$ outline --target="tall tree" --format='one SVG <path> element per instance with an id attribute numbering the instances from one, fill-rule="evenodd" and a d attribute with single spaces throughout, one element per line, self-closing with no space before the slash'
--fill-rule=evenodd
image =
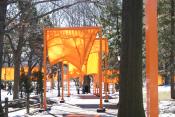
<path id="1" fill-rule="evenodd" d="M 120 80 L 119 102 L 119 104 L 118 117 L 145 117 L 145 114 L 143 106 L 142 81 L 142 26 L 143 6 L 143 0 L 123 0 L 122 11 L 122 44 L 121 53 Z"/>
<path id="2" fill-rule="evenodd" d="M 174 6 L 174 0 L 159 0 L 158 9 L 158 20 L 159 26 L 158 30 L 159 38 L 159 70 L 160 74 L 164 76 L 165 78 L 165 84 L 170 84 L 171 82 L 171 98 L 174 99 L 175 99 L 175 88 L 174 90 L 175 84 L 174 78 L 175 70 L 174 72 L 175 66 L 175 49 L 174 51 L 175 44 L 175 40 L 174 33 L 175 35 L 174 22 L 174 15 L 175 11 Z"/>
<path id="3" fill-rule="evenodd" d="M 7 4 L 7 0 L 1 0 L 0 3 L 0 84 L 1 86 L 1 81 L 2 73 L 1 75 L 2 68 L 2 66 L 3 62 L 2 64 L 3 50 L 3 43 L 5 28 L 5 20 L 6 16 Z M 1 102 L 1 87 L 0 90 L 0 114 L 2 114 L 1 117 L 5 116 L 3 114 L 3 112 Z"/>
<path id="4" fill-rule="evenodd" d="M 25 11 L 26 9 L 30 9 L 31 8 L 30 5 L 31 7 L 31 2 L 23 1 L 18 1 L 18 6 L 20 11 L 24 11 L 26 12 L 22 12 L 19 20 L 20 21 L 20 25 L 21 25 L 18 30 L 19 30 L 18 37 L 18 43 L 15 49 L 14 45 L 10 45 L 12 46 L 14 61 L 14 80 L 13 95 L 13 99 L 18 99 L 19 97 L 18 93 L 19 91 L 19 83 L 20 71 L 21 55 L 22 51 L 22 47 L 24 46 L 26 39 L 27 36 L 25 36 L 26 32 L 26 26 L 25 24 L 27 23 L 28 17 L 32 16 L 31 15 L 31 11 L 30 13 Z"/>
<path id="5" fill-rule="evenodd" d="M 170 74 L 171 64 L 172 66 L 171 61 L 173 60 L 170 60 L 171 52 L 170 54 L 171 48 L 170 49 L 172 42 L 171 43 L 170 31 L 170 21 L 171 23 L 170 16 L 170 12 L 169 14 L 170 6 L 171 6 L 168 0 L 164 1 L 166 0 L 159 0 L 158 9 L 158 35 L 159 41 L 158 39 L 159 43 L 159 66 L 158 64 L 159 68 L 159 73 L 165 77 L 165 84 L 169 84 L 170 82 L 170 76 L 171 78 Z"/>
<path id="6" fill-rule="evenodd" d="M 105 35 L 109 40 L 109 67 L 112 68 L 119 69 L 119 60 L 116 58 L 118 58 L 120 54 L 121 42 L 121 7 L 122 5 L 120 0 L 112 0 L 108 1 L 104 0 L 102 5 L 99 5 L 99 6 L 101 10 L 100 19 L 100 23 L 101 23 L 103 27 L 103 31 Z"/>
<path id="7" fill-rule="evenodd" d="M 174 52 L 175 44 L 175 28 L 174 21 L 175 17 L 174 12 L 175 12 L 174 7 L 174 0 L 171 0 L 171 7 L 170 11 L 171 17 L 171 41 L 172 39 L 171 44 L 171 53 L 170 51 L 171 55 L 170 53 L 171 68 L 170 72 L 171 74 L 171 98 L 174 99 L 175 99 L 175 83 L 174 74 L 175 70 L 174 72 L 175 64 L 175 56 L 174 58 L 175 54 L 175 50 Z"/>

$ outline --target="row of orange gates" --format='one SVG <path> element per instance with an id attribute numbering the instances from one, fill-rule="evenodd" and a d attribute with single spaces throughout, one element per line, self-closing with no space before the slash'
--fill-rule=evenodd
<path id="1" fill-rule="evenodd" d="M 4 81 L 14 81 L 14 67 L 3 67 L 2 70 L 2 75 L 1 80 Z M 114 84 L 119 82 L 119 77 L 118 79 L 119 73 L 119 71 L 117 70 L 107 70 L 107 73 L 106 73 L 109 77 L 106 77 L 105 82 L 109 83 L 113 83 Z M 75 78 L 80 77 L 80 75 L 78 71 L 71 71 L 69 74 L 69 78 Z M 158 85 L 164 85 L 165 81 L 165 78 L 161 75 L 159 73 L 158 78 Z M 33 72 L 31 73 L 36 72 L 38 71 L 38 67 L 34 67 L 32 71 Z M 24 72 L 27 73 L 28 71 L 28 67 L 22 67 L 24 68 Z M 57 81 L 57 75 L 54 75 L 53 77 L 54 81 Z M 34 76 L 31 76 L 31 80 L 36 81 L 37 77 L 36 79 Z M 116 77 L 112 78 L 109 78 L 111 77 L 109 76 L 113 74 L 116 74 Z M 102 80 L 104 83 L 104 72 L 103 74 Z M 94 76 L 95 78 L 95 75 Z"/>

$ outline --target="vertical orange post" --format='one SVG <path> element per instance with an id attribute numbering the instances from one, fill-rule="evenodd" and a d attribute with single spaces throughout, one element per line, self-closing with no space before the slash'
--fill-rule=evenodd
<path id="1" fill-rule="evenodd" d="M 67 76 L 68 88 L 68 97 L 70 97 L 70 85 L 69 72 L 69 63 L 68 65 Z"/>
<path id="2" fill-rule="evenodd" d="M 64 63 L 62 61 L 62 68 L 61 66 L 62 75 L 61 73 L 62 77 L 62 97 L 60 101 L 60 103 L 64 103 L 65 102 L 64 99 Z"/>
<path id="3" fill-rule="evenodd" d="M 95 96 L 96 94 L 96 80 L 95 82 L 96 79 L 94 74 L 93 79 L 93 92 Z"/>
<path id="4" fill-rule="evenodd" d="M 99 89 L 99 83 L 97 83 L 97 96 L 100 96 Z"/>
<path id="5" fill-rule="evenodd" d="M 82 87 L 83 83 L 82 85 L 83 77 L 82 79 L 83 75 L 82 70 L 80 70 L 79 81 L 79 89 L 82 88 Z M 80 90 L 79 93 L 81 92 Z"/>
<path id="6" fill-rule="evenodd" d="M 102 101 L 102 73 L 101 69 L 102 71 L 101 66 L 101 44 L 100 42 L 100 47 L 99 60 L 99 89 L 100 99 L 100 103 L 99 108 L 103 109 L 101 108 L 103 108 Z M 101 39 L 100 38 L 100 40 L 101 40 Z"/>
<path id="7" fill-rule="evenodd" d="M 105 75 L 107 75 L 107 66 L 108 68 L 107 59 L 107 41 L 105 41 L 105 69 L 106 67 L 105 71 Z M 108 102 L 109 102 L 108 98 L 107 89 L 107 80 L 105 76 L 104 75 L 104 80 L 105 94 L 105 100 L 103 101 Z"/>
<path id="8" fill-rule="evenodd" d="M 99 91 L 99 72 L 97 77 L 96 75 L 97 78 L 95 79 L 97 80 L 96 83 L 97 96 L 100 96 Z"/>
<path id="9" fill-rule="evenodd" d="M 44 33 L 44 49 L 43 58 L 44 56 L 43 60 L 44 74 L 44 82 L 43 80 L 44 91 L 43 104 L 44 109 L 45 111 L 47 107 L 46 96 L 46 58 L 47 54 L 46 56 L 47 51 L 46 42 L 46 35 L 47 31 L 45 28 Z"/>
<path id="10" fill-rule="evenodd" d="M 157 0 L 146 0 L 146 68 L 147 92 L 147 117 L 158 117 L 158 81 L 158 42 L 157 25 Z"/>
<path id="11" fill-rule="evenodd" d="M 6 78 L 6 73 L 7 75 L 6 70 L 6 66 L 5 68 L 5 72 L 4 76 L 5 84 L 5 90 L 6 88 L 6 81 L 7 83 Z"/>
<path id="12" fill-rule="evenodd" d="M 98 74 L 96 74 L 95 77 L 95 92 L 96 96 L 100 95 L 98 93 Z"/>
<path id="13" fill-rule="evenodd" d="M 95 87 L 94 76 L 93 77 L 93 95 L 95 95 Z"/>
<path id="14" fill-rule="evenodd" d="M 105 108 L 103 108 L 102 97 L 102 67 L 101 69 L 102 65 L 102 39 L 100 36 L 100 45 L 99 58 L 99 68 L 98 66 L 99 72 L 98 70 L 99 74 L 99 88 L 100 100 L 99 109 L 97 109 L 97 112 L 105 112 Z M 102 35 L 101 34 L 101 36 L 102 36 Z"/>

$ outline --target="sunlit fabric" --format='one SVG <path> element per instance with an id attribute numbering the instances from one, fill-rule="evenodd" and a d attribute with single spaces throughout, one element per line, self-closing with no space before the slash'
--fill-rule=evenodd
<path id="1" fill-rule="evenodd" d="M 6 68 L 2 68 L 2 73 L 1 71 L 2 75 L 1 80 L 10 81 L 10 80 L 14 80 L 14 68 L 10 67 Z"/>
<path id="2" fill-rule="evenodd" d="M 70 63 L 69 64 L 69 77 L 74 78 L 81 76 L 80 75 L 80 70 L 78 70 L 75 66 Z"/>
<path id="3" fill-rule="evenodd" d="M 1 71 L 2 75 L 1 79 L 7 81 L 15 80 L 14 79 L 14 68 L 12 67 L 3 67 L 2 69 L 2 73 Z M 34 67 L 32 70 L 32 73 L 38 71 L 38 67 Z M 28 67 L 23 67 L 25 73 L 27 74 L 28 72 Z M 22 71 L 21 69 L 20 71 Z M 21 74 L 21 73 L 20 72 L 20 74 Z M 31 78 L 32 78 L 32 77 L 31 76 Z"/>
<path id="4" fill-rule="evenodd" d="M 119 70 L 117 70 L 111 69 L 113 70 L 107 69 L 109 70 L 103 71 L 104 76 L 103 74 L 103 79 L 107 81 L 104 82 L 110 83 L 114 83 L 112 84 L 116 83 L 119 83 Z"/>
<path id="5" fill-rule="evenodd" d="M 87 75 L 92 74 L 98 74 L 98 67 L 99 57 L 98 53 L 100 50 L 100 39 L 96 39 L 94 42 L 89 55 L 88 58 L 87 63 L 86 61 L 84 65 L 83 63 L 82 69 L 81 73 L 82 71 L 82 73 Z M 78 77 L 80 74 L 80 70 L 75 67 L 75 66 L 70 63 L 69 64 L 69 73 L 71 77 Z M 108 52 L 108 40 L 103 38 L 102 41 L 102 52 L 105 53 L 105 50 L 107 54 Z M 106 50 L 105 48 L 106 46 Z"/>
<path id="6" fill-rule="evenodd" d="M 86 74 L 98 74 L 99 57 L 100 47 L 100 39 L 96 39 L 93 45 L 88 58 L 87 63 Z M 108 52 L 108 40 L 103 38 L 102 41 L 102 52 L 107 54 Z"/>
<path id="7" fill-rule="evenodd" d="M 94 42 L 92 47 L 90 53 L 99 52 L 100 50 L 100 39 L 96 39 L 95 42 Z M 106 53 L 104 52 L 108 53 L 109 52 L 108 47 L 108 39 L 104 38 L 102 40 L 102 52 L 103 52 Z M 105 49 L 106 47 L 106 51 Z"/>
<path id="8" fill-rule="evenodd" d="M 116 83 L 119 83 L 119 78 L 117 77 L 115 78 L 110 78 L 106 79 L 106 82 L 109 83 L 114 83 L 112 84 Z"/>
<path id="9" fill-rule="evenodd" d="M 87 69 L 86 74 L 98 74 L 98 70 L 99 58 L 98 52 L 94 52 L 96 53 L 90 53 L 87 64 Z"/>
<path id="10" fill-rule="evenodd" d="M 75 28 L 46 28 L 45 31 L 46 44 L 48 55 L 49 61 L 51 65 L 55 64 L 59 61 L 67 61 L 75 66 L 80 70 L 81 70 L 83 65 L 87 60 L 89 54 L 93 44 L 96 38 L 98 32 L 100 32 L 100 28 L 98 27 L 79 27 Z"/>
<path id="11" fill-rule="evenodd" d="M 164 85 L 165 81 L 162 75 L 159 74 L 158 77 L 158 85 Z"/>
<path id="12" fill-rule="evenodd" d="M 32 73 L 35 72 L 39 71 L 39 68 L 37 67 L 33 67 L 32 69 Z M 25 73 L 28 73 L 28 67 L 26 65 L 25 67 L 21 67 L 23 68 Z M 43 72 L 43 69 L 42 70 Z M 20 69 L 20 71 L 21 71 L 21 70 Z"/>

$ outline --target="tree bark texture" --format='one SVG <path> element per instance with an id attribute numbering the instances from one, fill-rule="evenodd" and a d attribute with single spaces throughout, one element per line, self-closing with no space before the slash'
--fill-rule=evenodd
<path id="1" fill-rule="evenodd" d="M 142 26 L 143 6 L 143 0 L 123 0 L 122 19 L 122 46 L 121 53 L 120 80 L 119 102 L 119 104 L 118 117 L 145 117 L 145 114 L 143 106 L 142 81 Z"/>
<path id="2" fill-rule="evenodd" d="M 2 68 L 2 66 L 3 62 L 2 64 L 3 50 L 3 43 L 5 28 L 5 22 L 7 7 L 7 0 L 1 0 L 0 3 L 0 83 L 1 85 L 1 81 L 2 73 L 1 75 Z M 1 103 L 1 87 L 0 89 L 0 111 L 1 117 L 4 117 L 3 112 L 2 106 Z"/>
<path id="3" fill-rule="evenodd" d="M 175 99 L 175 81 L 174 72 L 175 66 L 174 61 L 175 63 L 175 56 L 174 58 L 175 54 L 175 50 L 174 52 L 175 44 L 175 28 L 173 27 L 175 27 L 174 23 L 174 19 L 175 15 L 174 14 L 175 10 L 174 9 L 174 0 L 171 0 L 171 7 L 170 11 L 171 17 L 171 38 L 172 42 L 171 45 L 172 43 L 171 52 L 170 58 L 171 68 L 171 72 L 170 70 L 171 74 L 171 98 L 174 99 Z"/>
<path id="4" fill-rule="evenodd" d="M 19 94 L 19 87 L 20 73 L 20 62 L 21 54 L 17 52 L 15 52 L 14 55 L 14 79 L 13 94 L 13 99 L 18 99 L 19 97 L 18 92 Z"/>

